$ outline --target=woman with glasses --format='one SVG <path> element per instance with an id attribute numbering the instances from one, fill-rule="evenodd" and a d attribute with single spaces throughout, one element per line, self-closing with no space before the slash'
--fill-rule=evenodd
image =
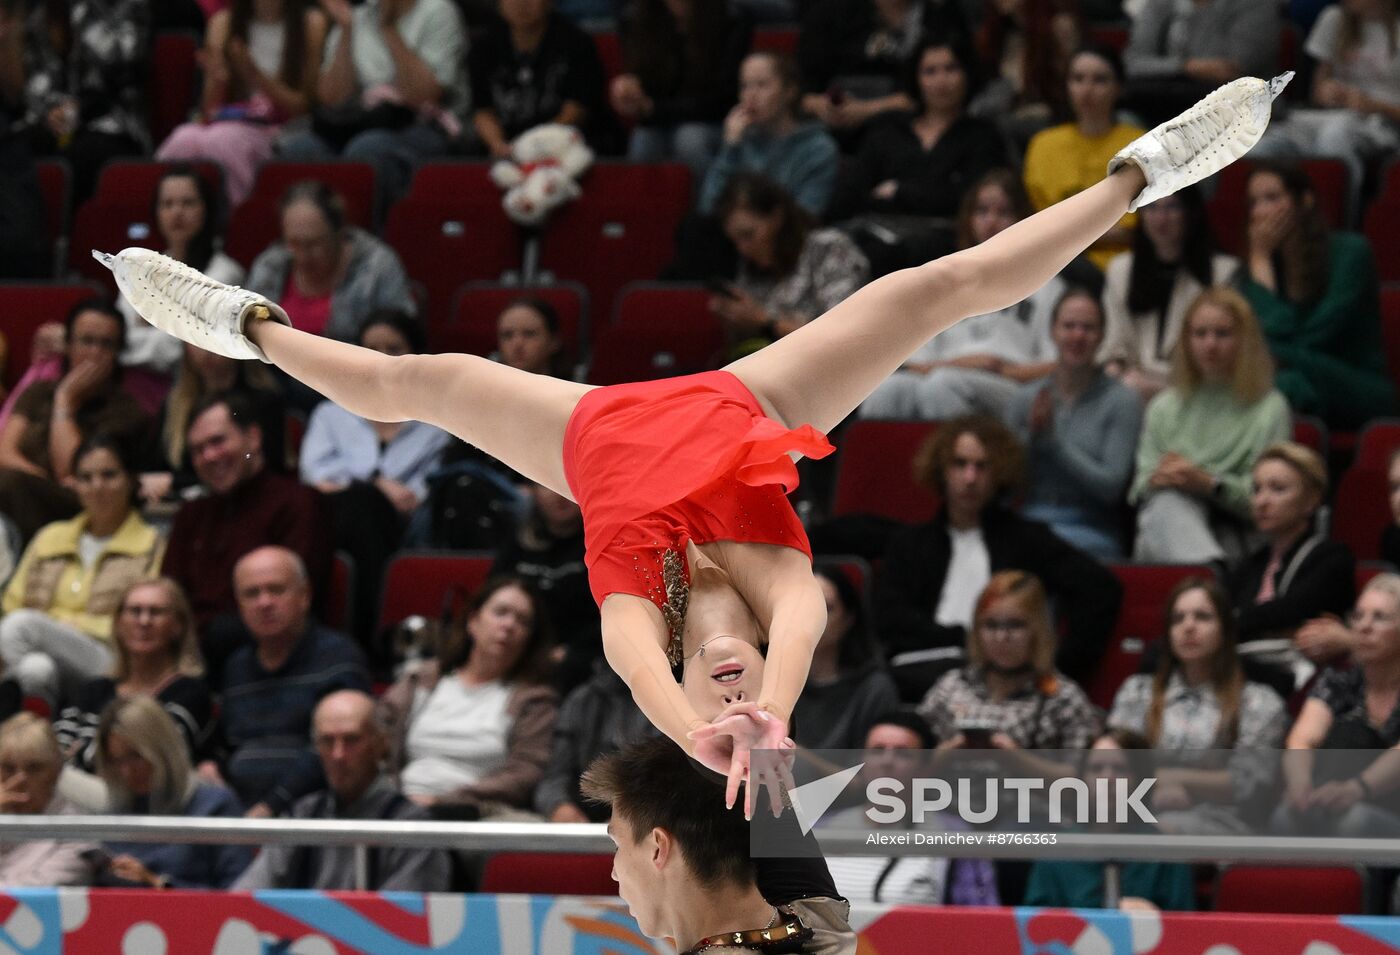
<path id="1" fill-rule="evenodd" d="M 108 672 L 114 663 L 113 622 L 121 595 L 132 582 L 156 575 L 165 549 L 162 538 L 134 508 L 138 478 L 124 447 L 108 436 L 98 434 L 84 440 L 72 456 L 72 473 L 82 510 L 75 518 L 50 524 L 38 533 L 25 552 L 0 601 L 0 653 L 8 680 L 18 684 L 19 693 L 40 699 L 51 709 L 89 680 Z M 11 707 L 19 703 L 12 688 L 8 702 Z"/>

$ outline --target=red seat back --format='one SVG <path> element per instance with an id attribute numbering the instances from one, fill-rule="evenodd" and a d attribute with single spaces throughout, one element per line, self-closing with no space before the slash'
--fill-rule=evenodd
<path id="1" fill-rule="evenodd" d="M 333 557 L 325 602 L 325 624 L 331 628 L 347 633 L 351 627 L 353 615 L 353 601 L 355 568 L 353 558 L 344 551 L 336 551 Z"/>
<path id="2" fill-rule="evenodd" d="M 523 297 L 540 299 L 550 304 L 559 315 L 559 333 L 563 343 L 563 364 L 569 368 L 580 354 L 586 336 L 587 314 L 587 292 L 577 283 L 532 287 L 511 286 L 492 283 L 470 283 L 458 289 L 449 321 L 439 324 L 429 324 L 428 331 L 430 349 L 435 352 L 456 352 L 489 356 L 497 350 L 497 319 L 511 302 Z"/>
<path id="3" fill-rule="evenodd" d="M 1400 446 L 1400 420 L 1394 419 L 1373 420 L 1359 435 L 1353 466 L 1385 470 L 1388 466 L 1390 457 Z"/>
<path id="4" fill-rule="evenodd" d="M 45 221 L 46 241 L 52 248 L 66 237 L 72 196 L 71 169 L 64 159 L 48 159 L 36 163 L 36 171 L 45 209 Z M 53 264 L 62 260 L 57 258 Z"/>
<path id="5" fill-rule="evenodd" d="M 706 314 L 701 320 L 683 325 L 620 325 L 606 328 L 596 342 L 587 377 L 589 383 L 603 385 L 652 380 L 702 372 L 717 367 L 724 343 L 723 331 L 717 318 Z"/>
<path id="6" fill-rule="evenodd" d="M 62 322 L 70 309 L 81 300 L 100 294 L 94 286 L 79 284 L 16 284 L 0 283 L 0 330 L 4 334 L 8 353 L 0 379 L 6 388 L 13 388 L 29 366 L 34 333 L 42 325 L 49 322 Z"/>
<path id="7" fill-rule="evenodd" d="M 591 854 L 509 852 L 494 854 L 486 861 L 479 890 L 484 893 L 511 894 L 587 895 L 617 896 L 617 886 L 611 875 L 613 860 L 611 855 Z"/>
<path id="8" fill-rule="evenodd" d="M 1237 255 L 1241 252 L 1248 213 L 1246 183 L 1254 165 L 1246 159 L 1226 167 L 1219 175 L 1217 188 L 1208 205 L 1208 215 L 1216 238 L 1223 251 Z M 1349 175 L 1346 167 L 1341 161 L 1333 159 L 1308 159 L 1297 163 L 1312 181 L 1318 208 L 1331 228 L 1340 229 L 1346 226 L 1349 195 Z"/>
<path id="9" fill-rule="evenodd" d="M 436 621 L 443 611 L 445 600 L 455 588 L 473 594 L 487 580 L 494 557 L 489 554 L 438 552 L 401 552 L 392 559 L 386 571 L 381 600 L 378 629 L 382 630 L 410 616 L 420 615 Z"/>
<path id="10" fill-rule="evenodd" d="M 1340 480 L 1335 497 L 1332 524 L 1332 537 L 1348 546 L 1357 561 L 1374 560 L 1380 557 L 1379 541 L 1383 530 L 1392 520 L 1388 499 L 1387 473 L 1384 467 L 1364 467 L 1359 464 L 1347 470 Z"/>
<path id="11" fill-rule="evenodd" d="M 1352 867 L 1324 867 L 1231 865 L 1221 872 L 1216 888 L 1215 907 L 1216 911 L 1302 915 L 1339 915 L 1362 914 L 1365 902 L 1365 882 L 1361 871 Z"/>
<path id="12" fill-rule="evenodd" d="M 610 83 L 613 78 L 622 74 L 625 69 L 619 34 L 612 31 L 599 31 L 591 34 L 600 61 L 603 68 L 605 83 Z"/>
<path id="13" fill-rule="evenodd" d="M 917 482 L 913 469 L 914 457 L 936 430 L 937 423 L 904 421 L 861 421 L 852 424 L 839 439 L 840 454 L 832 512 L 833 516 L 852 514 L 873 514 L 912 524 L 930 520 L 939 508 L 939 498 L 935 492 Z"/>
<path id="14" fill-rule="evenodd" d="M 345 202 L 347 222 L 368 230 L 374 230 L 375 173 L 371 164 L 356 162 L 329 162 L 307 163 L 273 162 L 260 167 L 251 194 L 230 216 L 224 251 L 246 267 L 260 253 L 280 237 L 278 206 L 282 196 L 290 186 L 303 180 L 316 180 L 331 187 Z"/>
<path id="15" fill-rule="evenodd" d="M 795 57 L 798 45 L 799 29 L 795 26 L 776 26 L 756 29 L 753 34 L 751 46 L 752 51 L 778 54 L 789 57 Z"/>
<path id="16" fill-rule="evenodd" d="M 1297 416 L 1293 419 L 1292 440 L 1305 446 L 1315 451 L 1325 459 L 1328 453 L 1328 434 L 1326 426 L 1320 419 L 1314 416 Z"/>
<path id="17" fill-rule="evenodd" d="M 1385 351 L 1387 367 L 1391 380 L 1400 388 L 1400 287 L 1390 286 L 1381 289 L 1381 315 L 1383 346 Z M 1400 202 L 1395 208 L 1396 216 L 1391 222 L 1400 221 Z M 1393 228 L 1389 230 L 1394 234 L 1400 231 Z M 1396 257 L 1400 261 L 1400 251 Z"/>
<path id="18" fill-rule="evenodd" d="M 1370 244 L 1375 259 L 1378 277 L 1383 282 L 1400 281 L 1400 234 L 1393 226 L 1400 218 L 1400 192 L 1393 192 L 1382 196 L 1368 206 L 1363 219 L 1363 231 Z M 1386 288 L 1382 294 L 1394 291 Z"/>
<path id="19" fill-rule="evenodd" d="M 196 102 L 198 75 L 196 55 L 202 39 L 196 34 L 182 31 L 158 33 L 154 38 L 152 46 L 151 71 L 148 87 L 148 115 L 153 143 L 159 146 L 176 126 L 188 120 Z"/>

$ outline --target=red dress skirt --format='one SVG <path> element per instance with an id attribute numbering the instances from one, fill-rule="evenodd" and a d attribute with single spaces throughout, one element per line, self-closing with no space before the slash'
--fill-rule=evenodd
<path id="1" fill-rule="evenodd" d="M 823 434 L 807 424 L 790 430 L 765 415 L 754 395 L 731 372 L 717 372 L 595 389 L 581 398 L 568 424 L 562 449 L 566 479 L 582 511 L 591 591 L 599 605 L 611 593 L 626 593 L 652 600 L 674 626 L 676 570 L 688 577 L 684 556 L 687 542 L 737 541 L 789 546 L 811 556 L 807 535 L 785 495 L 798 486 L 798 475 L 789 451 L 820 459 L 834 450 Z"/>

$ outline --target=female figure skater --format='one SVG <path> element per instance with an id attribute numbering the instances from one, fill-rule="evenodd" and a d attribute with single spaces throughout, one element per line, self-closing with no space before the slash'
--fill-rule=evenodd
<path id="1" fill-rule="evenodd" d="M 784 494 L 798 483 L 791 455 L 823 456 L 833 450 L 824 437 L 926 340 L 965 316 L 992 312 L 1027 297 L 1113 226 L 1125 212 L 1217 171 L 1257 143 L 1288 74 L 1270 83 L 1248 78 L 1233 82 L 1127 147 L 1113 159 L 1107 179 L 965 251 L 876 280 L 812 323 L 715 373 L 603 388 L 539 376 L 464 354 L 389 356 L 292 329 L 277 305 L 251 292 L 229 288 L 145 249 L 96 256 L 112 268 L 125 295 L 152 324 L 212 351 L 269 361 L 354 413 L 374 421 L 422 420 L 450 431 L 533 480 L 577 501 L 583 512 L 591 589 L 601 608 L 604 654 L 650 720 L 695 759 L 728 777 L 727 802 L 732 806 L 743 781 L 748 814 L 765 773 L 749 782 L 750 750 L 789 747 L 787 725 L 826 621 L 823 594 L 812 572 L 809 544 Z M 774 812 L 781 806 L 776 780 L 768 780 Z"/>

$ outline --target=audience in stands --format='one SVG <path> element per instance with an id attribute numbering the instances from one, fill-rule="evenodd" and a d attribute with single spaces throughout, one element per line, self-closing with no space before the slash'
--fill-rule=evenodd
<path id="1" fill-rule="evenodd" d="M 520 579 L 507 577 L 492 580 L 472 597 L 462 632 L 443 635 L 437 658 L 406 674 L 383 698 L 393 723 L 391 765 L 398 768 L 402 792 L 421 805 L 441 808 L 442 814 L 505 818 L 532 807 L 532 797 L 548 763 L 559 700 L 549 682 L 551 634 L 539 600 Z"/>
<path id="2" fill-rule="evenodd" d="M 1142 416 L 1141 401 L 1133 391 L 1109 377 L 1094 362 L 1103 338 L 1104 312 L 1097 297 L 1083 288 L 1073 288 L 1060 299 L 1050 326 L 1058 357 L 1053 372 L 1043 380 L 1024 385 L 1013 399 L 1008 414 L 1009 422 L 1027 448 L 1029 484 L 1021 512 L 1025 517 L 1045 523 L 1058 537 L 1102 560 L 1119 560 L 1125 556 L 1123 501 L 1131 476 Z"/>
<path id="3" fill-rule="evenodd" d="M 1087 188 L 1105 178 L 1108 162 L 1117 152 L 1145 132 L 1135 124 L 1119 121 L 1116 112 L 1124 78 L 1122 61 L 1116 51 L 1102 46 L 1082 46 L 1068 62 L 1067 97 L 1074 120 L 1037 133 L 1030 141 L 1026 151 L 1023 174 L 1027 192 L 1034 208 L 1039 211 Z M 1128 213 L 1087 251 L 1087 258 L 1103 270 L 1114 256 L 1128 249 L 1137 219 L 1136 213 Z"/>
<path id="4" fill-rule="evenodd" d="M 125 322 L 111 305 L 96 298 L 73 305 L 65 320 L 65 350 L 59 378 L 34 382 L 19 396 L 0 436 L 0 512 L 13 522 L 25 542 L 44 525 L 77 515 L 82 506 L 72 487 L 74 452 L 86 437 L 102 432 L 115 439 L 124 448 L 134 450 L 144 436 L 149 421 L 135 398 L 123 389 L 121 369 L 117 359 L 125 346 Z"/>
<path id="5" fill-rule="evenodd" d="M 215 713 L 210 690 L 203 678 L 204 670 L 191 610 L 177 583 L 162 577 L 128 585 L 115 611 L 113 628 L 115 659 L 108 675 L 96 677 L 81 688 L 55 722 L 55 729 L 70 769 L 91 775 L 98 771 L 97 735 L 101 713 L 114 702 L 148 696 L 163 706 L 181 735 L 190 762 L 204 755 L 215 730 Z M 69 787 L 66 773 L 63 788 L 70 797 L 92 809 L 100 808 Z"/>
<path id="6" fill-rule="evenodd" d="M 36 328 L 30 342 L 30 352 L 27 366 L 18 366 L 22 356 L 12 353 L 7 354 L 7 363 L 24 369 L 15 386 L 8 394 L 0 408 L 0 435 L 13 412 L 13 407 L 30 385 L 40 381 L 53 381 L 62 377 L 66 346 L 65 324 L 61 321 L 44 321 Z"/>
<path id="7" fill-rule="evenodd" d="M 46 210 L 38 170 L 28 135 L 15 127 L 24 114 L 24 104 L 12 101 L 8 93 L 7 80 L 0 80 L 0 128 L 7 131 L 0 135 L 0 207 L 6 211 L 0 219 L 0 280 L 43 279 L 53 275 L 55 252 L 46 224 Z M 0 13 L 0 48 L 0 56 L 9 56 L 14 53 L 9 33 L 18 37 L 22 32 L 10 13 Z M 4 346 L 0 343 L 0 367 L 7 357 L 11 369 L 17 368 L 22 356 L 4 354 Z"/>
<path id="8" fill-rule="evenodd" d="M 1390 414 L 1395 408 L 1394 384 L 1388 378 L 1382 341 L 1378 281 L 1371 249 L 1361 234 L 1329 231 L 1317 206 L 1317 194 L 1308 175 L 1295 166 L 1259 162 L 1247 180 L 1249 214 L 1241 289 L 1257 314 L 1270 349 L 1279 366 L 1278 386 L 1298 414 L 1316 414 L 1334 428 L 1356 428 L 1372 417 Z"/>
<path id="9" fill-rule="evenodd" d="M 125 156 L 140 156 L 151 149 L 144 98 L 150 61 L 151 5 L 148 0 L 113 0 L 104 4 L 59 0 L 49 3 L 7 6 L 0 39 L 0 99 L 23 104 L 25 115 L 21 122 L 37 155 L 61 155 L 72 166 L 74 200 L 80 204 L 93 194 L 100 169 L 108 160 Z"/>
<path id="10" fill-rule="evenodd" d="M 309 743 L 312 712 L 321 698 L 339 689 L 369 690 L 370 684 L 362 654 L 348 638 L 312 620 L 310 584 L 305 566 L 295 552 L 279 546 L 263 546 L 239 559 L 233 575 L 241 619 L 250 640 L 229 657 L 221 687 L 223 698 L 221 721 L 228 750 L 220 765 L 211 760 L 200 764 L 201 773 L 214 782 L 226 779 L 249 808 L 248 816 L 263 817 L 277 815 L 323 783 L 319 762 Z"/>
<path id="11" fill-rule="evenodd" d="M 1254 528 L 1265 543 L 1232 569 L 1225 577 L 1238 625 L 1240 650 L 1253 669 L 1253 679 L 1266 679 L 1286 697 L 1296 685 L 1302 685 L 1317 666 L 1343 662 L 1355 640 L 1340 620 L 1355 601 L 1355 560 L 1345 544 L 1327 538 L 1323 506 L 1327 500 L 1328 478 L 1325 462 L 1315 451 L 1291 441 L 1267 447 L 1254 466 L 1251 505 Z"/>
<path id="12" fill-rule="evenodd" d="M 1395 837 L 1400 834 L 1400 818 L 1394 811 L 1396 784 L 1395 746 L 1400 745 L 1400 582 L 1400 576 L 1386 572 L 1372 579 L 1360 594 L 1351 623 L 1356 635 L 1351 667 L 1328 669 L 1319 678 L 1288 736 L 1284 768 L 1286 784 L 1285 803 L 1273 817 L 1277 830 L 1360 838 Z"/>
<path id="13" fill-rule="evenodd" d="M 697 188 L 721 144 L 721 124 L 738 98 L 738 76 L 753 35 L 748 19 L 732 14 L 724 0 L 634 0 L 624 8 L 619 27 L 624 72 L 611 81 L 608 97 L 615 113 L 633 126 L 628 147 L 628 159 L 635 162 L 681 161 L 691 168 Z"/>
<path id="14" fill-rule="evenodd" d="M 295 552 L 307 568 L 314 593 L 323 593 L 331 558 L 328 520 L 322 495 L 292 478 L 270 472 L 265 462 L 263 436 L 250 402 L 238 393 L 214 393 L 198 400 L 189 413 L 186 443 L 196 472 L 208 495 L 182 504 L 174 518 L 161 571 L 181 585 L 193 609 L 212 683 L 218 685 L 224 662 L 245 638 L 233 615 L 236 609 L 233 579 L 235 564 L 245 555 L 263 545 L 280 545 Z"/>
<path id="15" fill-rule="evenodd" d="M 1039 860 L 1032 865 L 1023 905 L 1061 908 L 1102 908 L 1105 900 L 1106 866 L 1103 862 L 1084 860 Z M 1128 911 L 1189 911 L 1195 908 L 1195 883 L 1191 867 L 1183 864 L 1146 861 L 1132 861 L 1119 865 L 1119 908 Z M 1117 781 L 1125 781 L 1131 791 L 1147 773 L 1141 754 L 1150 744 L 1137 733 L 1115 728 L 1100 736 L 1084 754 L 1081 776 L 1095 794 L 1101 779 L 1110 787 Z M 1123 833 L 1123 826 L 1110 823 L 1112 832 Z"/>
<path id="16" fill-rule="evenodd" d="M 1035 133 L 1066 114 L 1065 85 L 1070 58 L 1084 38 L 1080 4 L 1074 0 L 993 0 L 982 5 L 982 18 L 975 35 L 978 53 L 990 81 L 971 106 L 972 114 L 1000 122 L 1019 147 Z"/>
<path id="17" fill-rule="evenodd" d="M 723 321 L 731 356 L 737 358 L 794 331 L 839 304 L 869 280 L 869 263 L 862 251 L 843 231 L 818 227 L 812 217 L 779 185 L 757 174 L 742 173 L 731 177 L 716 205 L 716 213 L 740 260 L 737 279 L 709 301 L 709 309 Z"/>
<path id="18" fill-rule="evenodd" d="M 1386 525 L 1381 533 L 1380 556 L 1393 567 L 1400 567 L 1400 447 L 1390 453 L 1387 468 L 1387 480 L 1389 507 L 1393 520 Z"/>
<path id="19" fill-rule="evenodd" d="M 267 466 L 278 473 L 286 469 L 285 408 L 273 374 L 262 362 L 231 359 L 185 342 L 173 387 L 167 395 L 156 419 L 147 456 L 147 471 L 141 475 L 141 496 L 146 503 L 156 503 L 182 493 L 199 483 L 186 437 L 192 411 L 199 402 L 211 394 L 238 393 L 248 404 L 268 450 Z"/>
<path id="20" fill-rule="evenodd" d="M 40 699 L 51 711 L 90 680 L 109 671 L 114 661 L 113 640 L 114 617 L 122 594 L 132 582 L 155 575 L 160 565 L 165 542 L 134 506 L 138 481 L 127 450 L 102 433 L 85 438 L 73 456 L 73 480 L 82 509 L 77 517 L 47 525 L 33 538 L 5 589 L 0 620 L 0 654 L 8 680 L 14 680 L 23 695 Z"/>
<path id="21" fill-rule="evenodd" d="M 389 0 L 356 6 L 331 0 L 320 5 L 332 23 L 326 39 L 310 129 L 286 130 L 275 147 L 281 158 L 293 161 L 316 161 L 339 156 L 347 160 L 367 162 L 375 167 L 380 205 L 405 192 L 415 162 L 444 154 L 461 132 L 462 115 L 470 99 L 465 68 L 467 39 L 459 8 L 449 0 Z"/>
<path id="22" fill-rule="evenodd" d="M 698 199 L 698 212 L 707 215 L 713 214 L 732 177 L 744 172 L 761 174 L 784 188 L 805 211 L 818 219 L 826 213 L 835 187 L 839 161 L 837 144 L 821 123 L 803 118 L 800 112 L 801 87 L 795 63 L 788 57 L 773 52 L 755 52 L 744 58 L 739 70 L 738 103 L 728 112 L 723 125 L 723 142 L 705 177 Z"/>
<path id="23" fill-rule="evenodd" d="M 1124 59 L 1130 83 L 1126 104 L 1150 126 L 1163 122 L 1221 85 L 1242 76 L 1273 77 L 1280 44 L 1281 15 L 1279 5 L 1251 0 L 1198 0 L 1187 5 L 1174 0 L 1145 0 L 1140 13 L 1133 19 Z"/>
<path id="24" fill-rule="evenodd" d="M 326 184 L 309 179 L 290 186 L 279 203 L 281 239 L 260 254 L 251 265 L 246 287 L 281 305 L 299 330 L 353 342 L 370 314 L 378 308 L 409 308 L 412 304 L 406 274 L 396 254 L 382 240 L 355 226 L 348 224 L 344 200 Z M 421 4 L 434 4 L 446 0 L 416 0 Z"/>
<path id="25" fill-rule="evenodd" d="M 860 407 L 860 415 L 865 418 L 943 420 L 977 412 L 1004 419 L 1020 386 L 1053 371 L 1054 345 L 1050 329 L 1054 308 L 1066 286 L 1058 276 L 1022 302 L 1001 311 L 966 318 L 937 335 L 908 358 L 903 366 L 873 392 Z M 957 242 L 962 249 L 978 245 L 1030 214 L 1029 202 L 1016 174 L 1006 168 L 987 173 L 964 196 L 957 223 Z"/>
<path id="26" fill-rule="evenodd" d="M 1282 743 L 1288 719 L 1280 696 L 1264 684 L 1247 680 L 1237 647 L 1240 633 L 1225 589 L 1213 580 L 1192 576 L 1175 587 L 1165 606 L 1165 643 L 1157 658 L 1155 672 L 1131 675 L 1118 690 L 1108 720 L 1109 726 L 1142 735 L 1155 750 L 1172 753 L 1157 770 L 1150 806 L 1162 832 L 1201 835 L 1249 833 L 1251 804 L 1268 794 L 1277 776 L 1275 758 L 1260 751 L 1277 750 Z M 1223 750 L 1231 751 L 1227 761 L 1215 758 Z"/>
<path id="27" fill-rule="evenodd" d="M 1219 287 L 1202 293 L 1187 310 L 1179 346 L 1174 353 L 1170 385 L 1149 403 L 1137 452 L 1137 472 L 1128 499 L 1139 506 L 1134 557 L 1140 561 L 1162 563 L 1220 562 L 1244 553 L 1253 465 L 1267 446 L 1288 439 L 1291 429 L 1288 402 L 1273 385 L 1273 365 L 1252 308 L 1238 292 Z"/>
<path id="28" fill-rule="evenodd" d="M 258 168 L 273 156 L 274 145 L 286 122 L 308 115 L 315 103 L 328 25 L 325 13 L 318 6 L 290 0 L 256 3 L 252 0 L 236 0 L 209 18 L 200 62 L 205 75 L 197 119 L 177 126 L 155 152 L 157 160 L 216 160 L 223 166 L 225 191 L 231 208 L 241 204 L 251 192 Z"/>
<path id="29" fill-rule="evenodd" d="M 219 218 L 220 205 L 214 184 L 190 166 L 178 165 L 162 174 L 153 193 L 151 218 L 158 234 L 163 253 L 204 273 L 215 280 L 231 284 L 240 284 L 244 276 L 243 267 L 218 250 L 221 225 Z M 183 354 L 180 340 L 146 322 L 120 292 L 115 305 L 126 320 L 126 346 L 120 358 L 124 370 L 124 384 L 153 415 L 160 406 Z"/>
<path id="30" fill-rule="evenodd" d="M 1077 684 L 1055 668 L 1056 638 L 1046 590 L 1034 574 L 1018 570 L 997 571 L 978 594 L 965 649 L 967 664 L 944 674 L 929 690 L 917 708 L 920 716 L 927 720 L 942 750 L 984 745 L 1003 751 L 1047 749 L 1086 749 L 1102 730 L 1100 714 Z"/>
<path id="31" fill-rule="evenodd" d="M 656 735 L 656 730 L 634 702 L 629 688 L 604 660 L 594 660 L 591 677 L 568 693 L 560 707 L 554 728 L 551 754 L 543 776 L 534 793 L 534 810 L 552 822 L 607 822 L 610 807 L 585 800 L 580 789 L 580 777 L 595 759 L 618 750 L 632 742 Z"/>
<path id="32" fill-rule="evenodd" d="M 326 787 L 299 799 L 288 813 L 294 819 L 393 820 L 426 820 L 427 812 L 399 793 L 383 766 L 390 740 L 373 698 L 360 690 L 340 690 L 325 696 L 314 709 L 311 737 L 325 775 Z M 435 892 L 449 889 L 449 861 L 445 851 L 421 848 L 387 847 L 369 849 L 367 885 L 356 885 L 354 847 L 317 845 L 303 846 L 275 844 L 265 846 L 233 887 L 238 890 L 289 889 L 346 890 L 361 888 L 377 892 Z"/>
<path id="33" fill-rule="evenodd" d="M 806 749 L 860 749 L 875 718 L 899 705 L 899 693 L 872 641 L 864 598 L 851 579 L 840 566 L 826 566 L 815 571 L 827 608 L 826 625 L 814 651 L 807 681 L 791 717 L 793 740 Z"/>
<path id="34" fill-rule="evenodd" d="M 608 112 L 603 70 L 593 39 L 552 7 L 551 0 L 500 0 L 499 13 L 472 42 L 467 61 L 471 83 L 473 128 L 491 158 L 509 157 L 512 142 L 523 133 L 541 124 L 556 123 L 577 127 L 596 150 L 613 152 L 611 116 Z"/>
<path id="35" fill-rule="evenodd" d="M 895 675 L 904 697 L 920 698 L 935 676 L 962 659 L 962 647 L 975 635 L 971 629 L 978 596 L 998 572 L 1018 568 L 1035 575 L 1053 596 L 1068 635 L 1059 648 L 1059 666 L 1076 679 L 1088 679 L 1096 666 L 1116 621 L 1122 588 L 1108 570 L 1037 522 L 1025 519 L 1002 502 L 1021 481 L 1023 455 L 1013 435 L 998 422 L 982 417 L 968 417 L 945 423 L 920 452 L 915 464 L 918 480 L 938 493 L 942 505 L 934 521 L 900 530 L 890 541 L 879 582 L 877 620 L 881 640 L 896 668 Z"/>
<path id="36" fill-rule="evenodd" d="M 828 864 L 838 892 L 852 903 L 870 905 L 955 905 L 994 906 L 999 904 L 996 870 L 990 859 L 949 859 L 938 854 L 912 853 L 889 856 L 858 856 L 841 853 L 830 856 Z M 909 793 L 916 779 L 928 776 L 928 754 L 937 743 L 925 720 L 908 711 L 892 710 L 877 717 L 862 740 L 863 758 L 862 780 L 890 779 L 899 781 Z M 896 824 L 874 823 L 868 815 L 869 803 L 849 807 L 823 818 L 820 825 L 828 829 L 877 831 L 913 827 L 911 814 L 902 812 Z M 966 823 L 948 813 L 937 813 L 920 821 L 920 831 L 926 832 L 941 822 L 945 829 L 967 829 Z"/>
<path id="37" fill-rule="evenodd" d="M 195 818 L 242 817 L 244 808 L 231 789 L 202 779 L 193 771 L 186 743 L 167 711 L 154 699 L 141 695 L 114 701 L 103 711 L 96 735 L 97 768 L 106 784 L 110 811 L 118 814 L 181 816 Z M 158 888 L 227 889 L 252 861 L 252 849 L 244 844 L 146 843 L 123 841 L 103 844 L 111 858 L 98 871 L 94 884 L 108 886 L 134 886 Z"/>
<path id="38" fill-rule="evenodd" d="M 57 782 L 63 766 L 63 757 L 51 725 L 33 713 L 21 712 L 0 723 L 0 813 L 23 815 L 70 815 L 78 812 L 57 790 Z M 89 843 L 40 838 L 27 841 L 0 844 L 0 885 L 7 888 L 88 885 L 93 875 L 93 864 L 88 861 L 96 847 Z"/>
<path id="39" fill-rule="evenodd" d="M 564 343 L 560 333 L 560 319 L 554 306 L 542 298 L 522 297 L 509 304 L 499 315 L 497 321 L 497 358 L 504 364 L 531 373 L 568 377 L 568 369 L 562 368 Z"/>
<path id="40" fill-rule="evenodd" d="M 1168 385 L 1173 352 L 1177 345 L 1187 309 L 1204 289 L 1228 283 L 1239 267 L 1238 259 L 1217 252 L 1200 191 L 1192 186 L 1142 207 L 1130 250 L 1114 257 L 1107 265 L 1103 295 L 1106 323 L 1105 338 L 1098 357 L 1108 371 L 1148 401 Z"/>

